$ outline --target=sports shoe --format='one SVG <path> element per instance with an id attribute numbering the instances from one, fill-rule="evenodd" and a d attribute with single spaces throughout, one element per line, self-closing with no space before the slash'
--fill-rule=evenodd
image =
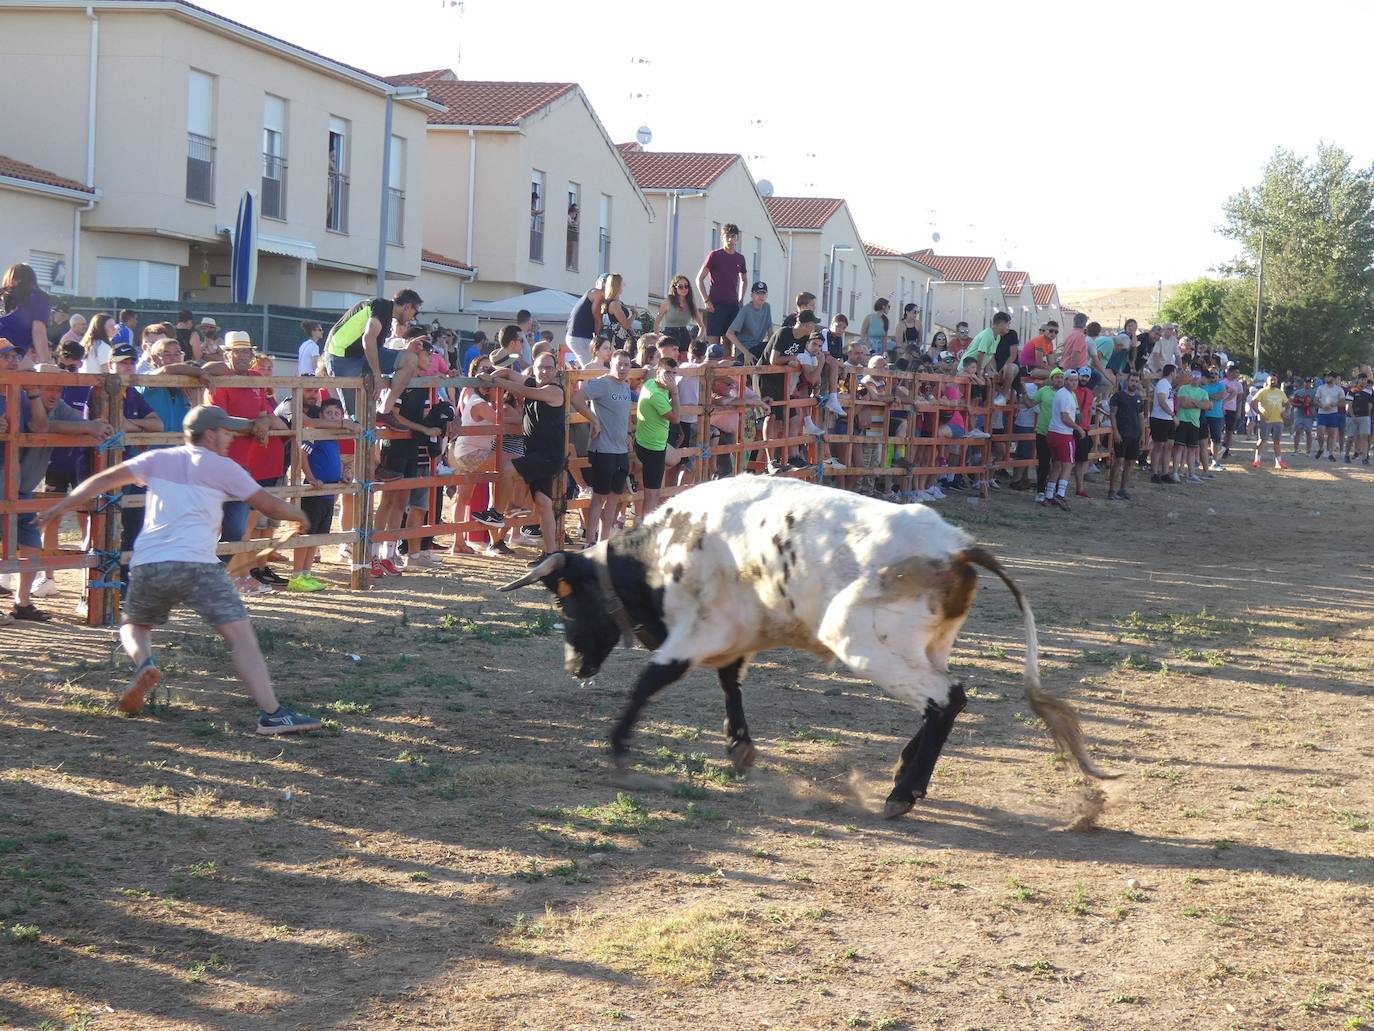
<path id="1" fill-rule="evenodd" d="M 995 406 L 1003 406 L 1007 404 L 1007 400 L 1004 394 L 999 392 L 994 396 L 993 402 Z"/>
<path id="2" fill-rule="evenodd" d="M 379 560 L 373 560 L 369 568 L 369 576 L 376 578 L 381 578 L 389 575 L 385 568 Z"/>
<path id="3" fill-rule="evenodd" d="M 770 475 L 775 475 L 783 471 L 786 467 L 770 459 L 765 466 L 766 473 Z"/>
<path id="4" fill-rule="evenodd" d="M 535 547 L 542 548 L 543 545 L 542 536 L 538 534 L 532 534 L 525 530 L 521 530 L 515 534 L 514 539 L 515 543 L 530 547 Z"/>
<path id="5" fill-rule="evenodd" d="M 1081 498 L 1090 499 L 1091 495 L 1085 491 L 1079 491 L 1075 493 L 1075 497 Z"/>
<path id="6" fill-rule="evenodd" d="M 1191 475 L 1187 477 L 1187 482 L 1193 484 L 1200 484 L 1204 482 L 1202 478 L 1196 475 Z"/>
<path id="7" fill-rule="evenodd" d="M 336 554 L 339 563 L 348 564 L 352 562 L 351 545 L 344 543 L 338 546 Z"/>
<path id="8" fill-rule="evenodd" d="M 1055 507 L 1065 511 L 1069 511 L 1069 507 L 1065 498 L 1060 496 L 1056 496 L 1049 502 Z"/>
<path id="9" fill-rule="evenodd" d="M 833 456 L 827 456 L 821 464 L 823 468 L 834 470 L 841 470 L 846 468 L 845 464 Z"/>
<path id="10" fill-rule="evenodd" d="M 803 432 L 808 435 L 815 436 L 824 434 L 822 428 L 815 423 L 814 419 L 809 415 L 804 418 L 803 427 Z"/>
<path id="11" fill-rule="evenodd" d="M 1176 484 L 1184 482 L 1182 477 L 1176 472 L 1172 472 L 1166 477 L 1169 482 Z"/>
<path id="12" fill-rule="evenodd" d="M 477 522 L 485 526 L 497 528 L 504 526 L 505 520 L 504 516 L 493 509 L 489 509 L 482 512 L 474 513 L 471 517 L 473 521 Z"/>
<path id="13" fill-rule="evenodd" d="M 401 575 L 401 571 L 390 558 L 384 558 L 377 561 L 388 575 L 396 576 Z"/>
<path id="14" fill-rule="evenodd" d="M 1334 452 L 1328 452 L 1328 457 L 1331 462 L 1336 462 L 1337 458 Z"/>
<path id="15" fill-rule="evenodd" d="M 969 431 L 964 435 L 969 439 L 986 439 L 989 437 L 988 433 L 980 429 L 974 429 Z"/>
<path id="16" fill-rule="evenodd" d="M 16 604 L 11 609 L 11 616 L 16 620 L 34 622 L 47 622 L 52 619 L 51 615 L 39 609 L 31 603 L 21 606 Z"/>
<path id="17" fill-rule="evenodd" d="M 288 592 L 310 593 L 326 589 L 326 585 L 307 573 L 300 573 L 290 578 L 287 584 Z"/>
<path id="18" fill-rule="evenodd" d="M 1037 492 L 1034 499 L 1035 503 L 1040 504 L 1045 503 L 1046 499 L 1046 495 L 1042 492 Z"/>
<path id="19" fill-rule="evenodd" d="M 280 706 L 275 712 L 270 714 L 260 710 L 256 733 L 260 735 L 270 736 L 308 732 L 320 729 L 322 725 L 319 719 L 298 713 L 284 706 Z"/>
<path id="20" fill-rule="evenodd" d="M 273 593 L 271 588 L 250 576 L 243 576 L 235 579 L 235 586 L 241 596 L 246 597 L 260 596 Z"/>
<path id="21" fill-rule="evenodd" d="M 1251 464 L 1252 468 L 1259 468 L 1262 463 L 1260 458 L 1256 457 Z"/>
<path id="22" fill-rule="evenodd" d="M 1215 472 L 1225 471 L 1226 467 L 1219 462 L 1214 462 L 1209 466 L 1210 471 Z"/>
<path id="23" fill-rule="evenodd" d="M 516 506 L 509 509 L 506 514 L 508 518 L 514 519 L 518 519 L 526 517 L 532 514 L 529 509 L 520 506 Z"/>
<path id="24" fill-rule="evenodd" d="M 943 491 L 938 484 L 926 489 L 926 492 L 933 500 L 943 500 L 947 498 L 947 496 Z"/>
<path id="25" fill-rule="evenodd" d="M 290 581 L 268 567 L 264 567 L 250 572 L 250 576 L 262 583 L 272 586 L 285 586 Z"/>
<path id="26" fill-rule="evenodd" d="M 1126 490 L 1122 489 L 1117 492 L 1117 496 L 1119 500 L 1129 501 L 1133 500 L 1131 495 Z"/>
<path id="27" fill-rule="evenodd" d="M 513 555 L 513 551 L 504 540 L 499 540 L 488 545 L 484 548 L 482 553 L 488 557 L 500 557 Z"/>
<path id="28" fill-rule="evenodd" d="M 837 394 L 832 393 L 827 395 L 824 402 L 824 406 L 827 410 L 840 417 L 845 417 L 847 413 L 840 401 Z"/>
<path id="29" fill-rule="evenodd" d="M 811 464 L 806 458 L 799 454 L 791 456 L 788 460 L 787 465 L 795 469 L 802 469 L 809 468 Z"/>
<path id="30" fill-rule="evenodd" d="M 1367 466 L 1371 464 L 1371 461 L 1369 457 L 1365 457 L 1362 461 L 1362 464 Z"/>
<path id="31" fill-rule="evenodd" d="M 589 499 L 595 495 L 590 486 L 584 486 L 579 489 L 578 494 L 578 499 Z"/>
<path id="32" fill-rule="evenodd" d="M 1224 448 L 1221 457 L 1224 460 L 1231 457 L 1231 452 L 1229 448 Z"/>
<path id="33" fill-rule="evenodd" d="M 934 499 L 927 491 L 921 490 L 910 493 L 910 500 L 915 503 L 926 503 Z"/>
<path id="34" fill-rule="evenodd" d="M 161 674 L 154 663 L 153 659 L 150 655 L 137 669 L 120 696 L 117 706 L 119 711 L 131 714 L 140 711 L 145 704 L 146 696 L 157 687 L 161 680 Z"/>
<path id="35" fill-rule="evenodd" d="M 1287 463 L 1281 460 L 1277 462 L 1275 468 L 1282 470 L 1287 470 L 1289 467 Z"/>
<path id="36" fill-rule="evenodd" d="M 1105 496 L 1106 500 L 1119 500 L 1119 496 L 1115 491 L 1110 491 Z"/>
<path id="37" fill-rule="evenodd" d="M 30 592 L 33 597 L 48 597 L 58 592 L 58 588 L 54 579 L 48 575 L 35 579 Z"/>

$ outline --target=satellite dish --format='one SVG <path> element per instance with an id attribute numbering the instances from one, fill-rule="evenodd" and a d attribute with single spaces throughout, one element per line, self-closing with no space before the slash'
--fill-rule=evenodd
<path id="1" fill-rule="evenodd" d="M 645 126 L 641 126 L 636 133 L 636 139 L 641 146 L 646 146 L 652 141 L 652 133 L 649 127 Z"/>
<path id="2" fill-rule="evenodd" d="M 940 243 L 941 236 L 939 232 L 933 232 L 931 238 L 933 243 Z"/>
<path id="3" fill-rule="evenodd" d="M 757 182 L 757 187 L 759 192 L 762 197 L 767 198 L 772 197 L 774 193 L 774 187 L 770 180 L 764 179 Z"/>
<path id="4" fill-rule="evenodd" d="M 1014 268 L 1014 263 L 1010 260 L 1006 260 L 1006 267 L 1009 271 Z"/>

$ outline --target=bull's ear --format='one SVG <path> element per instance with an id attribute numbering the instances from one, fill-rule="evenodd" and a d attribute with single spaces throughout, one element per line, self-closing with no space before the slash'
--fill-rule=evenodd
<path id="1" fill-rule="evenodd" d="M 567 554 L 561 551 L 550 555 L 523 576 L 498 588 L 499 591 L 506 592 L 526 586 L 562 570 L 567 560 Z"/>

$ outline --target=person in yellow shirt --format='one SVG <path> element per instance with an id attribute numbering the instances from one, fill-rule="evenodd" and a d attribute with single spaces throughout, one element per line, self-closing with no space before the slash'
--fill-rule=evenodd
<path id="1" fill-rule="evenodd" d="M 1261 417 L 1255 457 L 1251 467 L 1260 468 L 1263 448 L 1266 441 L 1272 442 L 1275 465 L 1275 469 L 1288 469 L 1281 457 L 1281 447 L 1283 427 L 1282 420 L 1286 409 L 1290 407 L 1290 400 L 1280 386 L 1278 376 L 1270 375 L 1267 380 L 1267 386 L 1259 391 L 1250 402 L 1250 409 Z"/>

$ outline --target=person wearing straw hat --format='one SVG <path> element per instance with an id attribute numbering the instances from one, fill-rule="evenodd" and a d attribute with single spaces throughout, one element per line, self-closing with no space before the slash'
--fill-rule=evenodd
<path id="1" fill-rule="evenodd" d="M 253 424 L 212 405 L 198 405 L 188 413 L 183 427 L 187 442 L 181 447 L 149 450 L 85 480 L 56 505 L 39 516 L 42 526 L 106 493 L 134 484 L 147 488 L 144 528 L 133 545 L 128 591 L 122 611 L 121 641 L 136 670 L 119 697 L 118 708 L 125 713 L 136 713 L 163 678 L 151 651 L 151 628 L 164 624 L 174 608 L 190 607 L 224 639 L 239 678 L 259 708 L 257 734 L 278 735 L 318 730 L 320 721 L 282 706 L 274 694 L 269 673 L 242 599 L 215 553 L 225 501 L 240 501 L 274 519 L 295 522 L 307 533 L 310 519 L 302 509 L 262 489 L 242 467 L 227 457 L 232 442 L 250 431 Z"/>

